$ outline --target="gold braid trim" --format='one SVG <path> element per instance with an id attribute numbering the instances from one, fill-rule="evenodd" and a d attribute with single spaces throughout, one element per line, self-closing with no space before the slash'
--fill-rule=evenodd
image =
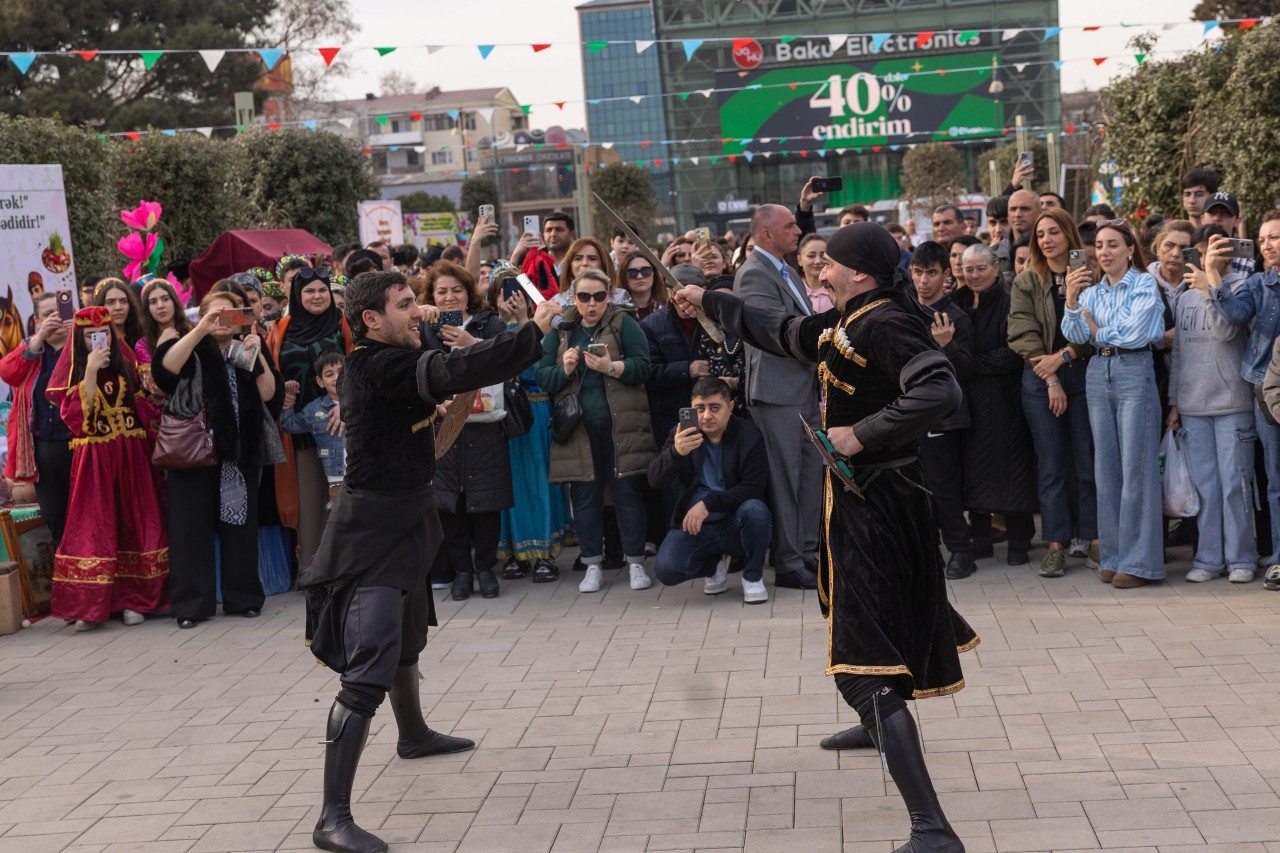
<path id="1" fill-rule="evenodd" d="M 818 377 L 820 382 L 828 383 L 851 396 L 855 394 L 855 387 L 836 378 L 824 361 L 819 364 L 818 373 Z"/>
<path id="2" fill-rule="evenodd" d="M 422 430 L 431 426 L 435 423 L 438 418 L 438 413 L 433 413 L 431 416 L 412 425 L 411 429 L 412 433 L 416 434 Z"/>
<path id="3" fill-rule="evenodd" d="M 169 548 L 144 553 L 120 551 L 116 557 L 77 557 L 58 554 L 55 558 L 54 579 L 63 582 L 104 585 L 110 585 L 116 578 L 130 578 L 148 580 L 165 577 L 169 571 Z"/>

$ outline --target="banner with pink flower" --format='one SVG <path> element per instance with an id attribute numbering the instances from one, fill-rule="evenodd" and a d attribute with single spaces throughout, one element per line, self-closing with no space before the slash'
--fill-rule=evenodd
<path id="1" fill-rule="evenodd" d="M 0 165 L 0 277 L 0 355 L 15 349 L 27 335 L 34 334 L 33 299 L 42 293 L 65 289 L 76 292 L 76 277 L 61 165 Z"/>

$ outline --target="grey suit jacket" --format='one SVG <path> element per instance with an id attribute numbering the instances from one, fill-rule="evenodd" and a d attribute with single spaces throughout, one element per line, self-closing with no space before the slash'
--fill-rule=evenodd
<path id="1" fill-rule="evenodd" d="M 746 380 L 745 392 L 748 403 L 760 403 L 808 408 L 815 406 L 817 401 L 816 366 L 796 359 L 779 357 L 747 345 L 745 358 Z M 761 254 L 753 251 L 736 275 L 733 290 L 748 306 L 787 316 L 803 316 L 808 305 L 801 306 L 777 268 Z M 804 298 L 803 285 L 797 272 L 793 276 L 800 298 Z"/>

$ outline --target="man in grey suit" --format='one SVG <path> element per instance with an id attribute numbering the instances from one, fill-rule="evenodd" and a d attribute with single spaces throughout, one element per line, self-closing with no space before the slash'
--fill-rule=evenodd
<path id="1" fill-rule="evenodd" d="M 774 518 L 774 548 L 775 586 L 815 590 L 822 483 L 820 458 L 805 434 L 798 417 L 802 416 L 815 428 L 819 428 L 816 368 L 796 360 L 779 357 L 747 346 L 745 394 L 753 421 L 762 433 L 769 463 L 769 492 Z M 800 276 L 783 259 L 797 249 L 801 231 L 792 212 L 783 206 L 770 204 L 759 207 L 753 215 L 750 229 L 756 247 L 735 276 L 734 292 L 749 306 L 793 316 L 813 314 Z"/>

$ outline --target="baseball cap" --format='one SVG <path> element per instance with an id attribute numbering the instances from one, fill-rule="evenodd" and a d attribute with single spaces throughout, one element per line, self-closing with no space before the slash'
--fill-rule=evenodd
<path id="1" fill-rule="evenodd" d="M 1240 213 L 1239 205 L 1235 196 L 1227 192 L 1220 191 L 1212 194 L 1204 209 L 1207 212 L 1215 207 L 1223 207 L 1232 217 L 1238 217 Z"/>

